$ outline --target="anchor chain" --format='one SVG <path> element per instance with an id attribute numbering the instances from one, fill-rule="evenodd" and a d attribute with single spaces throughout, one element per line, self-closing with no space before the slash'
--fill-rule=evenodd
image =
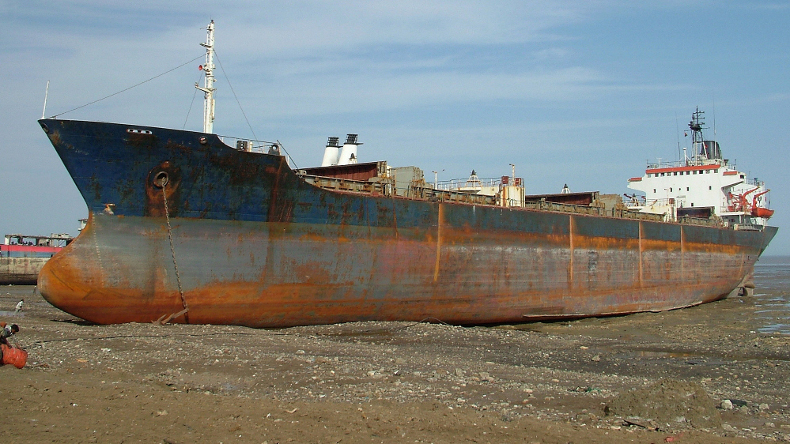
<path id="1" fill-rule="evenodd" d="M 184 295 L 181 282 L 180 275 L 177 263 L 173 240 L 166 194 L 166 188 L 167 182 L 165 179 L 161 186 L 163 194 L 163 198 L 169 242 L 177 281 L 178 289 L 183 309 L 166 317 L 164 315 L 156 321 L 161 324 L 166 324 L 172 320 L 183 314 L 186 322 L 189 323 L 188 314 L 189 308 Z"/>

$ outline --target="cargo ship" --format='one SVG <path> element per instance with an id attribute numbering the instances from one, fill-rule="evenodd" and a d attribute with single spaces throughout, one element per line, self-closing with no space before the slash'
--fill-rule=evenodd
<path id="1" fill-rule="evenodd" d="M 277 327 L 357 321 L 431 321 L 465 325 L 598 316 L 675 309 L 717 300 L 749 286 L 754 265 L 778 229 L 767 225 L 767 194 L 750 190 L 747 180 L 716 153 L 695 151 L 681 166 L 648 165 L 643 177 L 630 179 L 631 188 L 647 193 L 643 196 L 606 195 L 596 192 L 528 195 L 516 172 L 492 180 L 472 176 L 456 183 L 427 182 L 421 168 L 390 166 L 386 161 L 359 162 L 359 135 L 329 138 L 320 167 L 298 169 L 291 166 L 280 144 L 220 137 L 214 133 L 214 22 L 207 29 L 204 85 L 204 124 L 201 132 L 136 125 L 43 118 L 39 122 L 87 204 L 90 219 L 80 235 L 46 264 L 37 281 L 42 295 L 53 305 L 80 318 L 100 324 L 149 321 Z M 674 185 L 688 188 L 685 195 L 664 196 L 660 180 Z M 715 192 L 690 198 L 698 185 Z M 701 183 L 715 176 L 722 182 Z"/>
<path id="2" fill-rule="evenodd" d="M 39 272 L 47 261 L 71 241 L 73 237 L 67 234 L 52 234 L 48 236 L 35 236 L 16 234 L 5 235 L 4 243 L 0 245 L 0 284 L 4 285 L 9 284 L 36 284 Z"/>

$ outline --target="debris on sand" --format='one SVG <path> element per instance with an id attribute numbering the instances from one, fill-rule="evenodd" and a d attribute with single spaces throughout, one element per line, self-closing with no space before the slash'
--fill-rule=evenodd
<path id="1" fill-rule="evenodd" d="M 722 424 L 720 415 L 713 400 L 698 383 L 664 379 L 646 388 L 632 390 L 621 394 L 610 401 L 605 408 L 607 415 L 613 415 L 627 418 L 636 417 L 651 420 L 658 424 L 658 429 L 669 430 L 687 428 L 720 428 Z"/>

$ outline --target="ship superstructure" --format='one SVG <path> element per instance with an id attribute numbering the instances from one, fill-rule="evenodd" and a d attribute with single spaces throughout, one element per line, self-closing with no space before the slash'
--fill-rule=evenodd
<path id="1" fill-rule="evenodd" d="M 688 126 L 692 141 L 691 156 L 687 156 L 685 148 L 683 158 L 677 161 L 648 163 L 644 176 L 629 179 L 628 188 L 644 192 L 644 196 L 630 196 L 626 204 L 631 209 L 646 213 L 663 215 L 665 221 L 676 221 L 686 218 L 719 220 L 722 225 L 742 229 L 752 229 L 765 226 L 774 211 L 769 209 L 768 192 L 765 182 L 756 179 L 749 179 L 745 173 L 737 169 L 736 165 L 723 157 L 719 143 L 714 140 L 706 140 L 703 135 L 704 124 L 704 111 L 696 109 Z"/>

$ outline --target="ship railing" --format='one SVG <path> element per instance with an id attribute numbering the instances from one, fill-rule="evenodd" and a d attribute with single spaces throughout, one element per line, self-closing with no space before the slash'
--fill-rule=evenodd
<path id="1" fill-rule="evenodd" d="M 733 205 L 728 205 L 726 206 L 720 206 L 718 209 L 717 214 L 724 215 L 749 215 L 749 208 L 745 209 L 739 206 Z"/>
<path id="2" fill-rule="evenodd" d="M 661 222 L 665 220 L 665 215 L 661 214 L 651 213 L 645 213 L 637 211 L 626 209 L 621 209 L 613 208 L 612 211 L 612 217 L 635 220 L 652 221 Z"/>
<path id="3" fill-rule="evenodd" d="M 412 186 L 411 189 L 412 195 L 408 197 L 418 198 L 432 201 L 445 202 L 462 203 L 480 205 L 489 205 L 493 206 L 497 204 L 497 197 L 488 195 L 478 194 L 471 192 L 443 189 L 437 189 L 432 187 Z"/>
<path id="4" fill-rule="evenodd" d="M 756 224 L 748 223 L 737 223 L 732 225 L 734 230 L 743 231 L 762 231 L 763 227 L 764 226 Z"/>
<path id="5" fill-rule="evenodd" d="M 419 188 L 420 192 L 413 197 L 444 202 L 451 202 L 495 206 L 502 206 L 498 196 L 494 196 L 478 194 L 466 191 L 445 190 L 423 187 L 425 188 Z M 601 216 L 606 214 L 605 208 L 601 206 L 580 205 L 557 203 L 544 200 L 532 201 L 522 202 L 523 205 L 512 204 L 506 206 L 511 207 L 542 211 L 547 211 L 578 214 L 597 215 Z"/>
<path id="6" fill-rule="evenodd" d="M 218 136 L 223 143 L 240 151 L 281 156 L 287 156 L 290 165 L 296 164 L 289 154 L 285 151 L 280 143 L 260 140 L 239 138 L 240 137 L 224 136 Z"/>
<path id="7" fill-rule="evenodd" d="M 765 182 L 758 179 L 759 178 L 753 178 L 755 179 L 750 179 L 745 181 L 746 186 L 763 187 L 765 186 Z"/>
<path id="8" fill-rule="evenodd" d="M 522 208 L 532 210 L 579 214 L 594 215 L 602 216 L 606 214 L 605 208 L 601 206 L 580 205 L 557 203 L 544 200 L 523 202 L 523 205 L 506 205 L 509 207 Z M 482 195 L 467 192 L 438 190 L 430 188 L 424 188 L 425 195 L 442 202 L 453 202 L 495 206 L 502 205 L 497 196 Z"/>
<path id="9" fill-rule="evenodd" d="M 440 181 L 436 183 L 435 189 L 445 191 L 451 191 L 458 190 L 462 188 L 469 188 L 498 187 L 501 183 L 501 178 L 479 178 L 471 181 L 468 179 L 453 179 L 444 181 Z"/>
<path id="10" fill-rule="evenodd" d="M 264 141 L 228 136 L 220 136 L 219 136 L 223 143 L 240 151 L 263 153 L 268 153 L 268 151 L 275 143 Z"/>
<path id="11" fill-rule="evenodd" d="M 304 175 L 299 175 L 306 182 L 318 187 L 325 189 L 341 191 L 374 194 L 390 195 L 392 192 L 392 182 L 387 180 L 379 181 L 364 181 L 349 179 L 324 176 Z"/>
<path id="12" fill-rule="evenodd" d="M 723 227 L 723 222 L 719 219 L 709 218 L 699 218 L 688 216 L 682 216 L 678 218 L 678 223 L 685 225 L 695 225 L 717 227 Z"/>
<path id="13" fill-rule="evenodd" d="M 670 168 L 675 168 L 685 166 L 686 162 L 681 160 L 675 161 L 663 161 L 659 160 L 653 162 L 647 161 L 647 169 Z"/>
<path id="14" fill-rule="evenodd" d="M 369 194 L 378 194 L 386 196 L 397 195 L 401 197 L 434 201 L 486 205 L 497 205 L 496 196 L 491 196 L 459 191 L 437 190 L 432 187 L 413 184 L 402 190 L 395 190 L 391 178 L 380 178 L 374 181 L 364 181 L 324 176 L 299 175 L 306 182 L 324 189 Z"/>
<path id="15" fill-rule="evenodd" d="M 544 200 L 539 200 L 537 201 L 528 201 L 524 203 L 524 208 L 532 210 L 547 211 L 557 212 L 578 214 L 597 215 L 602 216 L 606 214 L 604 206 L 595 206 L 581 205 L 557 203 Z"/>
<path id="16" fill-rule="evenodd" d="M 646 202 L 643 200 L 639 200 L 635 198 L 635 199 L 628 200 L 623 202 L 623 205 L 628 208 L 636 208 L 636 207 L 640 208 L 645 206 Z M 640 198 L 643 196 L 637 196 Z"/>
<path id="17" fill-rule="evenodd" d="M 695 156 L 683 160 L 667 161 L 657 160 L 659 161 L 647 161 L 647 169 L 673 168 L 677 168 L 689 166 L 701 166 L 718 164 L 728 166 L 735 169 L 735 162 L 731 162 L 727 159 L 723 160 L 717 159 L 709 159 L 703 156 Z"/>

